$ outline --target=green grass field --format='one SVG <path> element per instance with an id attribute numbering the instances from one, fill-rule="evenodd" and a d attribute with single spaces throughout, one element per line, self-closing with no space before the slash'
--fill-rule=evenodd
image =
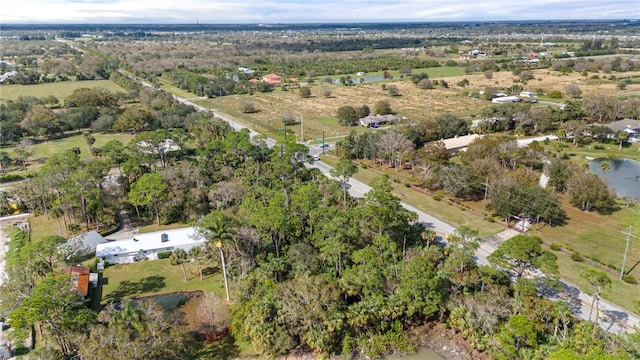
<path id="1" fill-rule="evenodd" d="M 83 159 L 88 159 L 92 157 L 90 149 L 82 135 L 75 135 L 67 137 L 34 144 L 28 149 L 33 153 L 28 159 L 28 171 L 32 171 L 36 170 L 51 156 L 63 150 L 78 147 L 81 151 L 80 157 Z M 99 133 L 93 133 L 96 140 L 93 146 L 99 148 L 111 140 L 118 140 L 125 145 L 133 138 L 133 135 L 124 133 L 105 134 Z M 6 152 L 11 156 L 15 156 L 15 147 L 5 147 L 0 149 Z M 14 166 L 10 169 L 14 172 L 23 172 L 23 168 L 18 166 Z"/>
<path id="2" fill-rule="evenodd" d="M 639 285 L 631 285 L 619 280 L 616 276 L 609 274 L 612 281 L 612 285 L 611 289 L 605 292 L 604 297 L 607 301 L 618 305 L 630 311 L 634 309 L 633 301 L 640 299 L 640 292 Z M 569 255 L 559 252 L 552 251 L 558 258 L 559 270 L 562 278 L 585 290 L 589 288 L 587 282 L 579 275 L 591 266 L 582 262 L 577 262 L 572 260 Z"/>
<path id="3" fill-rule="evenodd" d="M 8 100 L 16 100 L 21 96 L 33 96 L 39 98 L 43 98 L 52 95 L 62 101 L 67 97 L 75 90 L 82 88 L 92 88 L 96 87 L 103 88 L 112 92 L 125 92 L 125 90 L 109 80 L 89 80 L 85 81 L 75 81 L 48 83 L 31 85 L 19 85 L 15 84 L 7 85 L 0 85 L 0 101 L 4 103 Z"/>
<path id="4" fill-rule="evenodd" d="M 216 264 L 209 264 L 203 267 L 205 275 L 202 282 L 199 278 L 197 266 L 191 263 L 185 264 L 188 282 L 184 281 L 182 269 L 179 265 L 171 265 L 169 259 L 150 260 L 129 264 L 121 264 L 109 266 L 102 272 L 103 283 L 101 304 L 128 298 L 171 293 L 182 291 L 192 291 L 201 290 L 206 293 L 213 292 L 222 298 L 225 296 L 223 279 L 220 270 Z"/>
<path id="5" fill-rule="evenodd" d="M 456 76 L 460 76 L 465 75 L 465 69 L 458 66 L 449 67 L 451 66 L 442 66 L 438 67 L 422 68 L 413 69 L 412 74 L 428 73 L 430 79 L 438 79 Z M 333 80 L 337 80 L 344 76 L 350 76 L 354 83 L 358 83 L 360 77 L 364 78 L 384 75 L 384 71 L 367 72 L 364 76 L 359 76 L 355 73 L 351 74 L 347 74 L 330 76 Z M 398 70 L 393 70 L 388 73 L 394 78 L 377 81 L 374 82 L 405 81 L 410 81 L 412 75 L 402 75 Z M 343 85 L 335 85 L 339 87 Z M 320 77 L 320 79 L 324 77 Z"/>

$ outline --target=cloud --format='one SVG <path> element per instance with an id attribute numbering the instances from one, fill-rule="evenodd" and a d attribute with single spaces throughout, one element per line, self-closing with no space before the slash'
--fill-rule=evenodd
<path id="1" fill-rule="evenodd" d="M 548 20 L 571 19 L 610 19 L 637 18 L 640 13 L 640 0 L 605 1 L 601 0 L 548 0 L 526 1 L 498 0 L 489 1 L 465 0 L 432 1 L 420 0 L 264 0 L 160 0 L 18 0 L 0 14 L 0 23 L 129 23 L 134 22 L 157 23 L 193 23 L 197 20 L 202 23 L 263 23 L 338 22 L 430 21 L 463 20 Z"/>

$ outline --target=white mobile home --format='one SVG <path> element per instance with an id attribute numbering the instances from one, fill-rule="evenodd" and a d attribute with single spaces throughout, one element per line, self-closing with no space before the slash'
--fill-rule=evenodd
<path id="1" fill-rule="evenodd" d="M 107 261 L 111 264 L 118 263 L 132 263 L 143 259 L 156 260 L 159 253 L 179 249 L 187 251 L 194 247 L 206 244 L 206 239 L 198 232 L 196 227 L 187 227 L 183 228 L 141 234 L 137 234 L 134 238 L 122 240 L 112 241 L 97 245 L 96 250 L 96 256 L 102 261 Z"/>

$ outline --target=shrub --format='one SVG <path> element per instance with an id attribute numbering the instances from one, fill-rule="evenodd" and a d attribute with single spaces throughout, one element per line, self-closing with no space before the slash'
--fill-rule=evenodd
<path id="1" fill-rule="evenodd" d="M 579 262 L 583 262 L 584 260 L 582 256 L 577 252 L 575 252 L 571 254 L 571 259 L 574 261 Z"/>
<path id="2" fill-rule="evenodd" d="M 19 174 L 6 174 L 8 175 L 0 176 L 0 183 L 1 183 L 24 180 L 24 176 Z"/>
<path id="3" fill-rule="evenodd" d="M 489 216 L 487 219 L 488 222 L 493 223 L 495 222 L 495 218 L 493 216 Z"/>
<path id="4" fill-rule="evenodd" d="M 637 280 L 636 279 L 633 275 L 629 274 L 629 275 L 624 276 L 623 281 L 629 284 L 637 284 Z"/>
<path id="5" fill-rule="evenodd" d="M 429 79 L 425 78 L 425 79 L 420 80 L 417 85 L 419 88 L 424 89 L 433 89 L 434 87 L 433 83 Z"/>
<path id="6" fill-rule="evenodd" d="M 561 92 L 557 90 L 554 90 L 549 92 L 549 98 L 558 99 L 562 98 L 562 94 Z"/>
<path id="7" fill-rule="evenodd" d="M 409 183 L 404 183 L 404 186 L 408 188 L 412 187 L 411 186 L 411 184 Z"/>
<path id="8" fill-rule="evenodd" d="M 158 259 L 166 259 L 170 257 L 172 253 L 172 251 L 166 251 L 162 252 L 159 252 L 157 255 Z"/>
<path id="9" fill-rule="evenodd" d="M 369 167 L 365 164 L 361 164 L 360 168 L 361 167 L 362 169 L 366 169 Z"/>
<path id="10" fill-rule="evenodd" d="M 308 87 L 304 86 L 299 89 L 300 95 L 303 98 L 307 98 L 311 97 L 311 89 Z"/>
<path id="11" fill-rule="evenodd" d="M 242 100 L 240 103 L 240 111 L 243 113 L 253 113 L 257 111 L 256 104 L 249 100 Z"/>
<path id="12" fill-rule="evenodd" d="M 440 201 L 442 198 L 443 197 L 437 194 L 435 194 L 434 196 L 433 194 L 433 199 L 436 201 Z"/>
<path id="13" fill-rule="evenodd" d="M 562 246 L 561 245 L 557 243 L 553 243 L 550 247 L 552 250 L 557 251 L 561 250 Z"/>

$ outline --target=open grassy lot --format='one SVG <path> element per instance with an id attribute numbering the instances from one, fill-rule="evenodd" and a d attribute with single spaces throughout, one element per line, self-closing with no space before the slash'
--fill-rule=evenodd
<path id="1" fill-rule="evenodd" d="M 31 234 L 30 234 L 32 241 L 51 235 L 58 235 L 67 236 L 61 220 L 61 225 L 62 229 L 59 228 L 56 220 L 52 218 L 47 218 L 45 214 L 37 216 L 30 216 L 29 218 L 30 230 Z M 61 235 L 60 230 L 63 230 L 62 234 Z"/>
<path id="2" fill-rule="evenodd" d="M 4 102 L 8 100 L 16 100 L 21 96 L 33 96 L 39 98 L 45 97 L 52 95 L 62 101 L 67 97 L 75 90 L 82 88 L 92 88 L 96 87 L 103 88 L 112 92 L 126 92 L 121 87 L 108 80 L 88 80 L 84 81 L 73 81 L 26 85 L 10 84 L 12 85 L 0 85 L 0 101 Z"/>
<path id="3" fill-rule="evenodd" d="M 81 151 L 80 157 L 83 159 L 88 159 L 92 157 L 91 152 L 83 136 L 79 134 L 62 138 L 33 144 L 28 148 L 32 153 L 28 160 L 28 171 L 32 171 L 38 168 L 51 156 L 63 150 L 78 147 Z M 133 135 L 125 133 L 116 133 L 112 134 L 102 133 L 92 133 L 96 140 L 93 146 L 99 148 L 111 140 L 118 140 L 125 145 L 133 138 Z M 11 156 L 15 155 L 14 147 L 5 147 L 0 150 L 7 152 Z M 24 171 L 22 167 L 15 166 L 11 169 L 18 172 Z"/>
<path id="4" fill-rule="evenodd" d="M 566 143 L 567 147 L 564 148 L 564 152 L 575 158 L 574 160 L 580 163 L 584 163 L 588 161 L 587 157 L 596 158 L 620 159 L 625 158 L 632 159 L 640 161 L 640 143 L 625 144 L 620 151 L 618 144 L 606 144 L 592 143 L 591 146 L 587 145 L 581 145 L 575 148 L 570 143 Z M 595 149 L 596 144 L 604 147 L 604 149 Z"/>
<path id="5" fill-rule="evenodd" d="M 610 302 L 618 305 L 628 310 L 634 310 L 633 302 L 640 299 L 640 285 L 631 285 L 619 280 L 615 275 L 609 274 L 612 281 L 612 285 L 611 289 L 606 291 L 604 298 Z M 589 289 L 588 283 L 579 275 L 585 270 L 591 267 L 584 263 L 571 260 L 569 255 L 559 252 L 552 252 L 558 257 L 559 270 L 562 278 L 583 289 Z"/>
<path id="6" fill-rule="evenodd" d="M 340 125 L 335 117 L 338 108 L 342 106 L 356 106 L 367 105 L 373 110 L 375 103 L 381 100 L 387 100 L 398 117 L 406 117 L 405 123 L 428 118 L 433 118 L 444 113 L 452 113 L 462 117 L 474 118 L 480 116 L 483 109 L 491 105 L 491 102 L 470 97 L 464 94 L 476 90 L 484 90 L 488 87 L 507 88 L 513 85 L 515 80 L 520 81 L 518 77 L 510 72 L 495 72 L 490 80 L 481 74 L 451 76 L 446 78 L 449 85 L 447 89 L 438 86 L 434 89 L 424 90 L 417 87 L 407 78 L 401 80 L 397 78 L 384 84 L 376 83 L 358 84 L 347 86 L 318 83 L 310 85 L 312 96 L 306 99 L 301 98 L 297 89 L 286 91 L 276 88 L 273 92 L 250 95 L 238 95 L 193 101 L 200 105 L 227 113 L 266 135 L 275 137 L 278 129 L 282 129 L 282 116 L 287 110 L 296 117 L 303 116 L 304 126 L 304 136 L 306 140 L 321 138 L 323 129 L 328 137 L 344 135 L 353 129 Z M 583 76 L 577 73 L 564 75 L 548 69 L 532 70 L 535 78 L 524 85 L 525 90 L 533 91 L 540 88 L 546 92 L 559 89 L 563 94 L 568 84 L 578 84 L 583 91 L 583 95 L 602 93 L 621 95 L 630 94 L 640 89 L 640 84 L 629 85 L 626 90 L 616 89 L 615 82 L 608 79 L 590 80 L 589 76 Z M 259 111 L 251 114 L 242 114 L 239 109 L 242 100 L 251 100 Z M 387 91 L 382 89 L 382 85 L 397 85 L 401 96 L 391 97 Z M 300 124 L 289 127 L 300 139 Z M 463 88 L 455 84 L 466 78 L 470 84 Z M 332 91 L 332 97 L 325 97 L 321 94 L 326 87 Z M 428 69 L 434 71 L 447 69 L 453 71 L 458 68 L 441 67 Z"/>
<path id="7" fill-rule="evenodd" d="M 170 293 L 181 291 L 190 291 L 201 290 L 206 293 L 213 292 L 224 299 L 224 285 L 220 269 L 214 264 L 203 265 L 204 281 L 199 279 L 197 265 L 190 263 L 185 264 L 188 282 L 184 281 L 182 269 L 179 265 L 171 265 L 169 259 L 162 259 L 150 261 L 142 261 L 131 264 L 121 264 L 109 266 L 102 272 L 102 304 L 127 298 L 138 297 Z"/>
<path id="8" fill-rule="evenodd" d="M 609 215 L 601 215 L 596 212 L 584 212 L 570 205 L 566 196 L 562 196 L 563 209 L 567 212 L 568 220 L 567 225 L 555 227 L 544 227 L 537 231 L 529 231 L 533 235 L 537 235 L 547 242 L 560 244 L 581 254 L 587 256 L 595 257 L 605 264 L 611 264 L 620 269 L 626 243 L 626 236 L 622 232 L 628 230 L 629 226 L 633 226 L 633 231 L 637 237 L 631 239 L 626 266 L 627 271 L 640 261 L 640 207 L 636 206 L 628 208 L 623 207 Z M 631 273 L 640 280 L 640 264 Z M 640 288 L 638 286 L 636 295 L 640 298 Z"/>

